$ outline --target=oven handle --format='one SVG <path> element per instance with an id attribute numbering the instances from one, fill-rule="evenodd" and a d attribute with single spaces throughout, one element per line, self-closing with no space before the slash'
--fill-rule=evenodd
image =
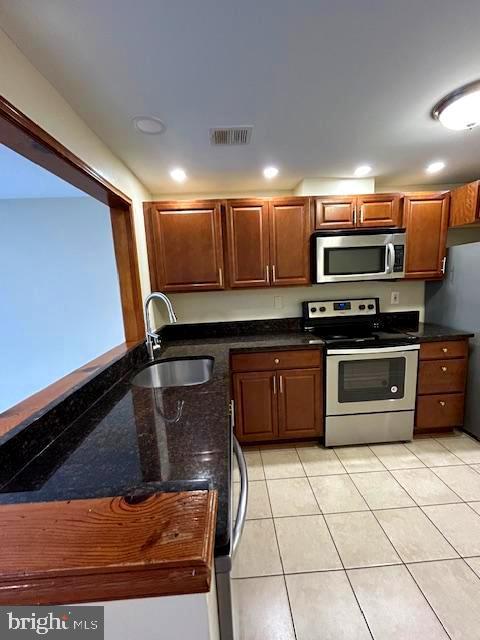
<path id="1" fill-rule="evenodd" d="M 413 344 L 411 345 L 407 345 L 387 347 L 372 348 L 332 349 L 327 349 L 327 356 L 334 355 L 358 355 L 381 354 L 395 353 L 409 351 L 415 351 L 420 349 L 420 344 Z"/>
<path id="2" fill-rule="evenodd" d="M 233 450 L 238 463 L 240 478 L 240 494 L 236 520 L 232 536 L 232 558 L 235 556 L 242 534 L 246 519 L 246 515 L 248 498 L 248 476 L 247 467 L 244 455 L 237 438 L 232 433 L 233 441 Z"/>

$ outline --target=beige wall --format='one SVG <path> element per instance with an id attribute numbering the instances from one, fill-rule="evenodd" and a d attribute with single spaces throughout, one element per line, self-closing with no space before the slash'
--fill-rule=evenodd
<path id="1" fill-rule="evenodd" d="M 379 297 L 381 311 L 420 310 L 422 319 L 424 314 L 424 296 L 425 286 L 423 281 L 400 281 L 392 283 L 375 281 L 370 283 L 366 282 L 316 285 L 308 287 L 285 287 L 262 289 L 172 294 L 171 297 L 180 322 L 199 322 L 296 317 L 301 316 L 301 302 L 307 300 L 333 299 L 347 297 Z M 400 304 L 391 305 L 391 294 L 394 290 L 400 292 Z"/>
<path id="2" fill-rule="evenodd" d="M 142 202 L 151 198 L 150 194 L 136 177 L 108 148 L 74 111 L 56 90 L 36 69 L 0 28 L 0 93 L 70 150 L 94 168 L 111 183 L 132 199 L 135 218 L 135 224 L 139 253 L 140 272 L 142 291 L 145 296 L 150 290 L 150 286 L 143 219 Z"/>

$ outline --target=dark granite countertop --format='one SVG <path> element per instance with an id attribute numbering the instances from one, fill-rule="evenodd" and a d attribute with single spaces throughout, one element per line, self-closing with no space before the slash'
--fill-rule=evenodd
<path id="1" fill-rule="evenodd" d="M 442 340 L 453 340 L 461 338 L 470 338 L 474 336 L 474 333 L 443 326 L 436 324 L 426 322 L 428 323 L 419 323 L 417 331 L 408 331 L 408 333 L 417 337 L 420 342 L 426 342 Z"/>
<path id="2" fill-rule="evenodd" d="M 212 379 L 203 385 L 152 390 L 131 386 L 132 370 L 119 381 L 0 489 L 0 504 L 74 499 L 118 495 L 149 491 L 168 491 L 209 488 L 218 490 L 218 508 L 216 538 L 216 554 L 227 548 L 229 531 L 231 430 L 229 414 L 230 386 L 229 351 L 243 351 L 297 348 L 321 348 L 318 340 L 311 342 L 310 337 L 299 329 L 291 329 L 285 332 L 166 341 L 157 359 L 186 356 L 210 356 L 215 359 Z"/>

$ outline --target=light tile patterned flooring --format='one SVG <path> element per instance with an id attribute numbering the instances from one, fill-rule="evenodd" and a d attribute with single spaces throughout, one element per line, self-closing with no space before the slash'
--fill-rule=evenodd
<path id="1" fill-rule="evenodd" d="M 429 639 L 480 640 L 480 443 L 463 434 L 449 437 L 420 439 L 411 443 L 337 448 L 331 451 L 317 446 L 277 449 L 249 450 L 245 452 L 249 474 L 249 502 L 245 530 L 234 565 L 234 593 L 241 640 L 400 640 Z M 235 471 L 234 495 L 238 498 L 240 479 Z"/>

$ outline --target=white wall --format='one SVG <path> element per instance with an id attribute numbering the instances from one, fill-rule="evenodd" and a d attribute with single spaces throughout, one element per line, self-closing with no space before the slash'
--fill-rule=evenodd
<path id="1" fill-rule="evenodd" d="M 37 70 L 0 28 L 0 91 L 2 95 L 84 161 L 90 165 L 110 182 L 132 199 L 139 256 L 140 272 L 142 292 L 144 296 L 150 291 L 150 287 L 143 218 L 142 201 L 151 199 L 149 192 L 129 169 L 119 160 L 74 111 L 59 93 Z"/>
<path id="2" fill-rule="evenodd" d="M 114 251 L 109 208 L 90 196 L 85 197 L 0 199 L 0 361 L 0 413 L 124 341 L 124 330 L 118 278 Z"/>
<path id="3" fill-rule="evenodd" d="M 381 311 L 420 310 L 422 319 L 424 311 L 424 281 L 400 281 L 392 283 L 376 281 L 370 282 L 314 285 L 309 287 L 289 287 L 227 291 L 172 294 L 171 296 L 179 321 L 184 323 L 293 317 L 301 317 L 301 302 L 307 300 L 333 299 L 347 297 L 379 297 Z M 392 305 L 390 301 L 392 291 L 398 291 L 400 295 L 400 304 Z"/>

